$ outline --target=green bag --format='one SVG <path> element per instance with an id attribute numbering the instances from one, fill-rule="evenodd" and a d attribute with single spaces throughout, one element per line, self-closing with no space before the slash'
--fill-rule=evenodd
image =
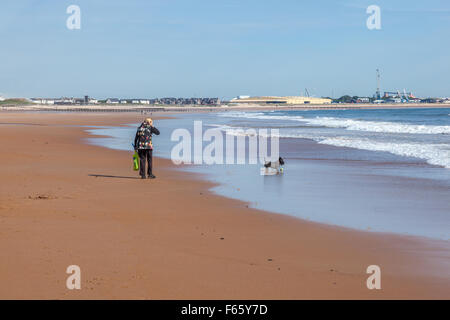
<path id="1" fill-rule="evenodd" d="M 136 150 L 133 156 L 133 169 L 134 171 L 138 171 L 139 169 L 139 156 L 137 151 Z"/>

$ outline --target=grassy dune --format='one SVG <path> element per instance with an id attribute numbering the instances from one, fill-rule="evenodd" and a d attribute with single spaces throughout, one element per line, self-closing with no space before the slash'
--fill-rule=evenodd
<path id="1" fill-rule="evenodd" d="M 0 101 L 0 105 L 2 106 L 15 105 L 13 106 L 20 105 L 28 105 L 32 103 L 28 101 L 28 100 L 20 98 L 16 99 L 17 98 L 13 98 L 11 99 L 7 99 L 3 101 Z"/>

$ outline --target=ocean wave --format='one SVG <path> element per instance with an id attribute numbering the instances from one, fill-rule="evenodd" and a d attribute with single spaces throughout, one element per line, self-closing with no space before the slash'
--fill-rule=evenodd
<path id="1" fill-rule="evenodd" d="M 450 168 L 450 146 L 443 144 L 426 144 L 404 143 L 382 142 L 373 141 L 368 139 L 357 139 L 336 137 L 334 138 L 326 138 L 317 142 L 320 144 L 324 144 L 342 147 L 346 147 L 372 151 L 388 152 L 397 155 L 422 159 L 428 163 L 434 165 Z"/>
<path id="2" fill-rule="evenodd" d="M 385 133 L 397 133 L 420 134 L 450 134 L 450 126 L 421 125 L 401 123 L 389 122 L 346 119 L 342 119 L 329 117 L 319 117 L 315 118 L 302 120 L 311 124 L 334 128 L 345 128 L 346 130 L 361 131 Z"/>
<path id="3" fill-rule="evenodd" d="M 333 137 L 319 136 L 312 134 L 298 134 L 288 133 L 274 134 L 270 130 L 259 132 L 257 129 L 249 130 L 245 128 L 232 127 L 225 125 L 223 126 L 217 125 L 218 129 L 224 131 L 227 135 L 240 136 L 246 136 L 251 137 L 256 135 L 264 137 L 292 138 L 313 140 L 320 144 L 324 144 L 339 147 L 344 147 L 370 151 L 387 152 L 396 155 L 421 159 L 432 165 L 442 166 L 450 169 L 450 146 L 446 144 L 433 144 L 398 142 L 392 142 L 378 141 L 367 138 L 353 137 Z"/>
<path id="4" fill-rule="evenodd" d="M 306 123 L 306 124 L 331 128 L 342 128 L 347 130 L 383 133 L 396 133 L 419 134 L 450 134 L 450 126 L 423 125 L 402 123 L 383 121 L 377 121 L 357 120 L 345 118 L 323 117 L 309 118 L 305 118 L 301 116 L 273 116 L 262 113 L 236 112 L 232 112 L 232 113 L 220 115 L 224 116 L 253 119 L 272 120 L 283 120 L 298 121 Z"/>

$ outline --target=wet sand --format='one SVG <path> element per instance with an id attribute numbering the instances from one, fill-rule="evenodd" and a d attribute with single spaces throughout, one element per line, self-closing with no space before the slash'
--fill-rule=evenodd
<path id="1" fill-rule="evenodd" d="M 313 223 L 281 215 L 250 209 L 246 203 L 217 196 L 207 190 L 213 185 L 192 174 L 176 171 L 170 161 L 155 158 L 155 180 L 140 180 L 132 169 L 131 153 L 88 145 L 83 142 L 89 135 L 77 125 L 116 125 L 141 121 L 142 116 L 134 114 L 46 114 L 8 113 L 0 113 L 0 239 L 0 298 L 5 299 L 294 299 L 335 299 L 450 298 L 450 284 L 446 271 L 430 261 L 449 253 L 439 243 L 417 238 L 362 232 Z M 380 265 L 382 273 L 382 290 L 367 290 L 365 269 L 372 264 Z M 82 274 L 82 289 L 70 291 L 65 286 L 67 265 L 80 265 Z"/>

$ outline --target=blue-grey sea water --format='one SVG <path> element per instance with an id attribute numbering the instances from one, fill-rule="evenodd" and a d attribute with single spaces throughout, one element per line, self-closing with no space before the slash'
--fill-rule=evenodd
<path id="1" fill-rule="evenodd" d="M 450 108 L 433 109 L 328 110 L 288 111 L 232 111 L 213 113 L 177 114 L 171 119 L 157 120 L 155 124 L 162 134 L 154 137 L 155 156 L 169 158 L 177 141 L 171 141 L 171 136 L 175 129 L 185 128 L 193 135 L 194 121 L 202 121 L 203 133 L 209 128 L 217 128 L 235 138 L 243 133 L 239 129 L 279 129 L 280 154 L 286 161 L 284 174 L 273 176 L 260 176 L 261 164 L 180 165 L 180 169 L 200 173 L 218 185 L 212 190 L 221 195 L 249 202 L 252 207 L 323 223 L 365 230 L 406 234 L 446 240 L 450 240 Z M 138 123 L 123 127 L 106 127 L 88 129 L 93 134 L 110 136 L 89 139 L 91 143 L 121 150 L 132 150 L 131 145 Z M 204 142 L 203 147 L 209 144 Z"/>

